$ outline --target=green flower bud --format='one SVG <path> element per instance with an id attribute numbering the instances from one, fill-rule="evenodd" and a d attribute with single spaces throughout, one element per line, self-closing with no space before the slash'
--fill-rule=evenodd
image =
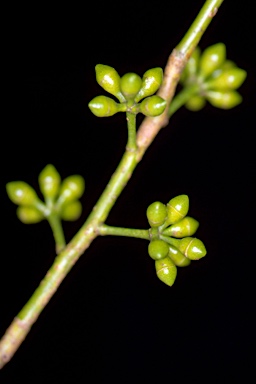
<path id="1" fill-rule="evenodd" d="M 148 219 L 148 221 L 150 226 L 153 227 L 157 227 L 163 224 L 165 221 L 167 215 L 167 211 L 166 206 L 162 203 L 158 201 L 157 201 L 148 206 L 146 214 Z"/>
<path id="2" fill-rule="evenodd" d="M 164 258 L 168 255 L 169 249 L 169 247 L 167 243 L 162 240 L 160 240 L 156 239 L 151 241 L 148 246 L 148 252 L 150 257 L 155 260 L 159 260 Z"/>
<path id="3" fill-rule="evenodd" d="M 133 99 L 139 91 L 141 87 L 142 81 L 141 77 L 135 73 L 127 73 L 121 78 L 120 82 L 120 86 L 122 94 L 124 95 L 126 99 Z"/>
<path id="4" fill-rule="evenodd" d="M 179 221 L 184 217 L 187 215 L 189 207 L 189 199 L 187 195 L 179 195 L 170 200 L 168 204 L 167 205 L 167 219 L 168 225 L 170 224 L 174 224 Z"/>
<path id="5" fill-rule="evenodd" d="M 106 65 L 99 64 L 95 66 L 96 74 L 96 79 L 98 83 L 104 90 L 113 95 L 121 102 L 125 102 L 125 99 L 121 92 L 120 87 L 120 77 L 116 70 L 115 69 L 111 67 Z"/>
<path id="6" fill-rule="evenodd" d="M 88 105 L 91 111 L 95 116 L 100 117 L 106 117 L 111 116 L 117 113 L 118 112 L 127 110 L 125 104 L 119 104 L 117 103 L 112 99 L 108 97 L 104 96 L 98 96 L 93 99 L 92 99 Z"/>
<path id="7" fill-rule="evenodd" d="M 201 96 L 197 95 L 194 95 L 187 101 L 185 105 L 188 110 L 193 111 L 198 111 L 202 109 L 205 106 L 206 102 L 205 98 Z"/>
<path id="8" fill-rule="evenodd" d="M 211 78 L 213 78 L 217 77 L 226 70 L 228 69 L 237 67 L 235 63 L 233 61 L 229 60 L 225 60 L 222 65 L 211 74 Z"/>
<path id="9" fill-rule="evenodd" d="M 202 241 L 196 238 L 188 237 L 187 237 L 180 240 L 172 238 L 171 239 L 172 245 L 176 247 L 182 254 L 191 260 L 196 260 L 200 259 L 205 256 L 207 252 L 206 251 L 205 247 Z"/>
<path id="10" fill-rule="evenodd" d="M 37 223 L 43 220 L 44 218 L 43 214 L 35 208 L 30 206 L 19 206 L 17 209 L 17 215 L 20 221 L 25 224 L 32 224 Z"/>
<path id="11" fill-rule="evenodd" d="M 244 81 L 246 77 L 247 73 L 242 69 L 236 67 L 232 67 L 234 68 L 231 68 L 221 72 L 218 76 L 209 79 L 205 85 L 208 89 L 225 90 L 234 90 L 240 87 L 241 85 Z"/>
<path id="12" fill-rule="evenodd" d="M 167 228 L 163 231 L 163 235 L 171 236 L 177 238 L 182 238 L 188 236 L 194 235 L 198 228 L 199 224 L 199 222 L 191 217 L 187 216 L 181 220 Z"/>
<path id="13" fill-rule="evenodd" d="M 207 91 L 205 94 L 207 100 L 215 107 L 223 109 L 230 109 L 238 105 L 242 102 L 242 97 L 238 92 L 234 91 Z"/>
<path id="14" fill-rule="evenodd" d="M 183 267 L 187 266 L 191 263 L 190 259 L 189 259 L 182 254 L 177 248 L 171 245 L 169 245 L 169 250 L 168 257 L 170 257 L 172 261 L 173 261 L 176 266 Z"/>
<path id="15" fill-rule="evenodd" d="M 200 70 L 199 71 L 200 75 L 204 78 L 206 78 L 213 73 L 216 69 L 220 67 L 225 60 L 226 56 L 226 48 L 224 44 L 223 43 L 219 43 L 214 45 L 213 45 L 205 49 L 201 56 L 200 62 L 199 65 Z"/>
<path id="16" fill-rule="evenodd" d="M 34 205 L 39 199 L 35 191 L 31 186 L 26 183 L 22 181 L 16 181 L 14 182 L 10 182 L 6 184 L 7 193 L 9 197 L 12 202 L 18 205 Z"/>
<path id="17" fill-rule="evenodd" d="M 160 115 L 164 112 L 166 105 L 166 101 L 159 96 L 155 95 L 154 96 L 148 97 L 143 100 L 140 104 L 140 112 L 144 114 L 145 116 L 154 117 Z"/>
<path id="18" fill-rule="evenodd" d="M 191 77 L 194 77 L 196 74 L 198 70 L 198 67 L 200 55 L 200 51 L 199 47 L 196 47 L 186 65 L 182 73 L 180 81 L 183 83 Z"/>
<path id="19" fill-rule="evenodd" d="M 82 205 L 80 201 L 76 200 L 75 200 L 63 206 L 62 210 L 61 211 L 61 217 L 63 220 L 70 221 L 74 221 L 78 219 L 81 215 L 82 211 Z"/>
<path id="20" fill-rule="evenodd" d="M 169 286 L 173 285 L 177 275 L 177 268 L 170 258 L 168 257 L 167 257 L 163 259 L 155 261 L 155 266 L 157 275 L 160 280 Z"/>
<path id="21" fill-rule="evenodd" d="M 60 188 L 60 192 L 58 200 L 58 205 L 63 205 L 80 198 L 82 195 L 84 191 L 85 185 L 83 177 L 79 175 L 72 175 L 63 180 L 63 181 Z"/>
<path id="22" fill-rule="evenodd" d="M 40 172 L 39 177 L 39 183 L 40 189 L 45 198 L 48 198 L 53 199 L 57 196 L 59 189 L 59 187 L 61 180 L 60 176 L 56 169 L 53 165 L 49 164 Z"/>
<path id="23" fill-rule="evenodd" d="M 163 72 L 162 68 L 157 67 L 157 68 L 150 69 L 144 73 L 142 80 L 142 85 L 139 91 L 134 100 L 137 102 L 146 97 L 153 95 L 159 88 L 162 83 L 163 77 Z"/>

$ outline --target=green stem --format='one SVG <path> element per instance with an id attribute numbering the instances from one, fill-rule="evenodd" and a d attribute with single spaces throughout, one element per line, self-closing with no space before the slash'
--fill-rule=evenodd
<path id="1" fill-rule="evenodd" d="M 109 226 L 104 224 L 98 228 L 98 233 L 103 236 L 107 235 L 122 236 L 138 238 L 149 240 L 150 240 L 150 237 L 149 230 L 136 229 L 130 228 L 125 228 Z"/>
<path id="2" fill-rule="evenodd" d="M 182 55 L 186 55 L 189 59 L 194 49 L 198 44 L 206 29 L 209 25 L 212 19 L 216 14 L 220 6 L 224 0 L 207 0 L 201 9 L 196 18 L 190 27 L 185 35 L 176 48 Z"/>
<path id="3" fill-rule="evenodd" d="M 136 138 L 136 115 L 130 112 L 127 112 L 126 115 L 128 131 L 128 141 L 126 149 L 129 151 L 134 151 L 137 149 Z"/>
<path id="4" fill-rule="evenodd" d="M 48 221 L 52 230 L 56 246 L 56 253 L 59 254 L 61 250 L 65 248 L 66 244 L 66 243 L 63 231 L 61 220 L 58 214 L 51 213 L 47 218 Z"/>
<path id="5" fill-rule="evenodd" d="M 183 88 L 173 99 L 170 105 L 169 110 L 169 117 L 170 117 L 181 107 L 195 94 L 197 94 L 199 90 L 199 88 L 197 85 L 193 85 L 193 86 Z"/>
<path id="6" fill-rule="evenodd" d="M 163 82 L 158 92 L 158 95 L 167 101 L 167 107 L 163 114 L 157 117 L 153 118 L 148 117 L 144 119 L 137 133 L 138 157 L 140 159 L 142 158 L 145 152 L 156 136 L 162 128 L 168 125 L 169 121 L 169 106 L 173 97 L 183 69 L 206 29 L 217 12 L 218 8 L 224 0 L 207 0 L 198 14 L 185 36 L 173 51 L 169 57 L 165 69 Z"/>
<path id="7" fill-rule="evenodd" d="M 134 150 L 133 138 L 131 139 L 127 149 L 121 161 L 111 179 L 85 223 L 72 240 L 56 257 L 53 264 L 30 299 L 13 321 L 0 342 L 0 368 L 2 368 L 12 357 L 28 333 L 30 329 L 65 277 L 72 267 L 98 234 L 99 227 L 104 223 L 111 209 L 130 178 L 136 166 L 160 129 L 168 123 L 168 107 L 164 114 L 156 118 L 145 119 L 137 134 L 137 141 L 138 149 Z M 213 15 L 214 9 L 220 5 L 222 1 L 207 0 L 189 31 L 183 40 L 173 52 L 168 61 L 165 70 L 163 85 L 160 90 L 159 95 L 169 102 L 172 98 L 183 67 L 184 67 L 191 53 L 191 49 L 196 46 Z M 203 29 L 198 28 L 199 24 L 203 26 Z"/>

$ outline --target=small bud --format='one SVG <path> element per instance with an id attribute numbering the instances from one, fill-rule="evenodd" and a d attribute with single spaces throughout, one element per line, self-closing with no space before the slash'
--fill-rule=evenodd
<path id="1" fill-rule="evenodd" d="M 165 220 L 167 215 L 167 211 L 166 206 L 162 203 L 158 201 L 157 201 L 153 203 L 147 208 L 147 212 L 146 212 L 149 224 L 152 227 L 157 227 L 163 224 Z"/>
<path id="2" fill-rule="evenodd" d="M 168 204 L 167 205 L 167 219 L 168 225 L 170 224 L 174 224 L 179 221 L 187 215 L 189 207 L 189 199 L 187 195 L 179 195 L 170 200 Z"/>
<path id="3" fill-rule="evenodd" d="M 160 115 L 164 112 L 166 105 L 166 101 L 159 96 L 155 95 L 154 96 L 148 97 L 143 100 L 140 104 L 140 112 L 144 114 L 145 116 L 154 117 Z"/>
<path id="4" fill-rule="evenodd" d="M 191 263 L 190 259 L 189 259 L 182 254 L 177 248 L 171 245 L 169 245 L 169 250 L 168 257 L 170 257 L 172 261 L 173 261 L 176 266 L 183 267 L 187 266 Z"/>
<path id="5" fill-rule="evenodd" d="M 32 224 L 37 223 L 43 220 L 44 218 L 43 214 L 35 208 L 30 206 L 19 206 L 17 209 L 17 215 L 20 221 L 25 224 Z"/>
<path id="6" fill-rule="evenodd" d="M 58 200 L 58 204 L 61 205 L 66 204 L 81 197 L 84 191 L 85 185 L 83 177 L 79 175 L 72 175 L 63 180 L 63 181 L 60 188 L 60 192 Z"/>
<path id="7" fill-rule="evenodd" d="M 164 258 L 168 255 L 169 249 L 169 247 L 167 243 L 162 240 L 160 240 L 156 239 L 151 241 L 148 246 L 148 252 L 150 257 L 155 260 L 159 260 Z"/>
<path id="8" fill-rule="evenodd" d="M 185 80 L 189 80 L 190 77 L 194 77 L 197 73 L 198 69 L 198 65 L 200 56 L 200 51 L 199 47 L 196 47 L 188 61 L 182 73 L 180 81 L 183 83 L 187 81 Z"/>
<path id="9" fill-rule="evenodd" d="M 196 260 L 200 259 L 205 256 L 207 252 L 206 251 L 205 247 L 202 241 L 196 238 L 191 237 L 187 237 L 180 240 L 172 238 L 171 237 L 172 245 L 174 246 L 185 256 L 191 260 Z"/>
<path id="10" fill-rule="evenodd" d="M 112 99 L 108 97 L 104 96 L 98 96 L 93 99 L 92 99 L 88 105 L 91 111 L 95 116 L 100 117 L 106 117 L 111 116 L 117 113 L 117 112 L 124 111 L 126 110 L 126 106 L 123 104 L 119 104 L 117 103 Z"/>
<path id="11" fill-rule="evenodd" d="M 153 95 L 159 88 L 162 83 L 163 77 L 163 72 L 162 68 L 157 67 L 157 68 L 150 69 L 144 73 L 142 80 L 142 85 L 139 92 L 138 93 L 135 98 L 135 102 L 139 102 L 142 99 L 149 96 Z"/>
<path id="12" fill-rule="evenodd" d="M 207 100 L 215 107 L 223 109 L 230 109 L 238 105 L 242 102 L 242 97 L 238 92 L 234 91 L 207 91 L 205 94 Z"/>
<path id="13" fill-rule="evenodd" d="M 169 286 L 173 285 L 177 275 L 177 268 L 170 258 L 168 257 L 165 258 L 161 260 L 156 260 L 155 263 L 156 272 L 158 277 L 161 281 Z"/>
<path id="14" fill-rule="evenodd" d="M 34 205 L 39 199 L 35 191 L 31 186 L 26 183 L 22 181 L 16 181 L 14 182 L 10 182 L 6 184 L 7 193 L 9 197 L 12 202 L 18 205 Z"/>
<path id="15" fill-rule="evenodd" d="M 167 228 L 163 231 L 163 235 L 165 235 L 177 238 L 181 238 L 194 235 L 198 228 L 199 224 L 199 222 L 191 217 L 187 216 L 181 220 Z"/>
<path id="16" fill-rule="evenodd" d="M 141 77 L 135 73 L 127 73 L 121 78 L 120 85 L 121 91 L 123 95 L 124 95 L 126 99 L 133 99 L 139 91 L 141 87 L 142 81 Z"/>
<path id="17" fill-rule="evenodd" d="M 206 102 L 205 98 L 201 96 L 197 95 L 194 95 L 187 101 L 185 105 L 188 110 L 193 111 L 198 111 L 202 109 L 205 106 Z"/>
<path id="18" fill-rule="evenodd" d="M 223 43 L 219 43 L 214 45 L 213 45 L 205 49 L 201 56 L 200 62 L 199 65 L 200 70 L 199 71 L 200 75 L 204 78 L 206 78 L 210 75 L 217 69 L 220 67 L 225 60 L 226 56 L 226 48 L 224 44 Z"/>
<path id="19" fill-rule="evenodd" d="M 113 95 L 121 102 L 125 102 L 125 99 L 121 92 L 120 87 L 120 77 L 116 70 L 115 69 L 111 67 L 106 65 L 99 64 L 95 66 L 96 75 L 96 79 L 98 83 L 104 90 Z"/>
<path id="20" fill-rule="evenodd" d="M 242 69 L 235 67 L 233 67 L 222 72 L 219 76 L 212 78 L 209 79 L 205 85 L 208 89 L 215 89 L 220 91 L 223 90 L 234 90 L 240 87 L 244 81 L 246 77 L 247 73 Z"/>
<path id="21" fill-rule="evenodd" d="M 61 180 L 60 176 L 56 169 L 53 165 L 49 164 L 40 172 L 39 177 L 39 183 L 40 189 L 45 198 L 48 198 L 53 199 L 57 196 L 59 189 L 59 187 Z"/>
<path id="22" fill-rule="evenodd" d="M 82 205 L 80 201 L 76 200 L 75 200 L 63 206 L 61 213 L 61 217 L 63 220 L 70 221 L 74 221 L 78 219 L 81 215 L 82 211 Z"/>
<path id="23" fill-rule="evenodd" d="M 231 68 L 235 68 L 235 67 L 237 68 L 236 64 L 233 61 L 229 60 L 225 60 L 222 65 L 211 74 L 211 78 L 213 78 L 217 77 L 226 70 Z"/>

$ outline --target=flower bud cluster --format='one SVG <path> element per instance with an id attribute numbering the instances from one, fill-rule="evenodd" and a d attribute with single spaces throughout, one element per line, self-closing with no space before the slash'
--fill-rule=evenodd
<path id="1" fill-rule="evenodd" d="M 73 221 L 79 218 L 82 211 L 82 207 L 80 201 L 78 200 L 82 195 L 84 191 L 84 179 L 79 175 L 73 175 L 68 177 L 61 182 L 60 176 L 56 169 L 53 165 L 48 164 L 39 175 L 39 186 L 45 201 L 44 203 L 38 196 L 35 190 L 28 184 L 22 181 L 16 181 L 7 183 L 6 187 L 8 196 L 12 202 L 18 205 L 17 212 L 17 216 L 23 223 L 28 224 L 36 223 L 48 218 L 52 215 L 57 215 L 64 220 Z"/>
<path id="2" fill-rule="evenodd" d="M 199 225 L 198 221 L 187 215 L 189 207 L 189 200 L 187 195 L 179 195 L 169 201 L 167 205 L 157 201 L 153 203 L 148 207 L 146 212 L 149 223 L 151 227 L 150 232 L 151 236 L 151 240 L 148 247 L 148 251 L 149 255 L 155 262 L 156 271 L 158 278 L 166 284 L 172 286 L 175 280 L 177 273 L 177 266 L 181 267 L 189 265 L 192 260 L 198 260 L 206 255 L 206 250 L 204 245 L 201 240 L 193 237 Z"/>
<path id="3" fill-rule="evenodd" d="M 162 114 L 166 106 L 166 101 L 160 97 L 154 94 L 159 88 L 162 82 L 163 76 L 163 72 L 161 68 L 153 68 L 145 72 L 142 78 L 135 73 L 127 73 L 120 78 L 120 76 L 114 68 L 106 65 L 98 64 L 95 69 L 96 71 L 96 79 L 99 85 L 106 91 L 117 98 L 119 103 L 112 99 L 106 96 L 98 96 L 89 102 L 89 107 L 93 114 L 99 117 L 111 116 L 119 112 L 130 112 L 134 114 L 140 113 L 140 112 L 147 116 L 153 117 Z M 142 99 L 144 100 L 140 103 L 139 103 Z"/>
<path id="4" fill-rule="evenodd" d="M 181 79 L 181 82 L 184 87 L 190 87 L 194 85 L 197 90 L 190 98 L 185 105 L 189 110 L 197 111 L 203 108 L 207 101 L 215 107 L 223 109 L 229 109 L 236 106 L 242 102 L 242 96 L 236 91 L 243 83 L 247 75 L 245 70 L 237 67 L 235 63 L 229 60 L 226 60 L 226 46 L 222 43 L 218 43 L 206 48 L 200 55 L 200 50 L 197 46 L 184 69 Z"/>

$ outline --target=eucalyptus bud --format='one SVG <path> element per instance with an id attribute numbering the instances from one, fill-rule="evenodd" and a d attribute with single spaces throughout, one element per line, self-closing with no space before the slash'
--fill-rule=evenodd
<path id="1" fill-rule="evenodd" d="M 184 238 L 179 240 L 179 239 L 170 238 L 171 240 L 172 245 L 176 247 L 182 254 L 191 260 L 196 260 L 200 259 L 205 256 L 207 252 L 206 251 L 205 247 L 202 241 L 196 238 L 188 237 Z"/>
<path id="2" fill-rule="evenodd" d="M 63 220 L 70 221 L 74 221 L 78 219 L 81 215 L 82 211 L 82 205 L 80 201 L 76 200 L 75 200 L 63 206 L 62 210 L 61 211 L 61 217 Z"/>
<path id="3" fill-rule="evenodd" d="M 39 199 L 34 189 L 28 184 L 22 181 L 16 181 L 14 182 L 10 182 L 6 184 L 7 193 L 9 197 L 12 202 L 18 205 L 32 205 L 36 204 L 39 200 Z"/>
<path id="4" fill-rule="evenodd" d="M 155 260 L 159 260 L 165 258 L 168 254 L 169 250 L 169 246 L 168 245 L 165 241 L 156 239 L 151 241 L 148 246 L 148 252 L 150 257 Z"/>
<path id="5" fill-rule="evenodd" d="M 172 261 L 173 261 L 176 266 L 183 267 L 187 266 L 191 263 L 190 259 L 189 259 L 185 256 L 175 247 L 171 245 L 169 245 L 169 250 L 168 257 L 170 257 Z"/>
<path id="6" fill-rule="evenodd" d="M 238 92 L 234 91 L 207 91 L 205 94 L 207 100 L 215 107 L 223 109 L 230 109 L 238 105 L 242 102 L 242 97 Z"/>
<path id="7" fill-rule="evenodd" d="M 199 65 L 199 73 L 203 78 L 207 78 L 210 75 L 217 69 L 220 67 L 225 60 L 226 56 L 226 48 L 224 44 L 223 43 L 219 43 L 206 48 L 202 53 Z"/>
<path id="8" fill-rule="evenodd" d="M 63 180 L 62 184 L 60 188 L 60 192 L 58 200 L 58 204 L 61 205 L 66 204 L 70 202 L 80 198 L 82 195 L 84 191 L 85 185 L 83 177 L 79 175 L 72 175 Z"/>
<path id="9" fill-rule="evenodd" d="M 40 189 L 45 198 L 47 198 L 54 199 L 57 195 L 59 191 L 59 187 L 61 180 L 60 176 L 56 169 L 53 165 L 49 164 L 40 172 L 39 177 L 39 183 Z"/>
<path id="10" fill-rule="evenodd" d="M 166 101 L 159 96 L 155 95 L 154 96 L 148 97 L 143 100 L 140 104 L 140 112 L 144 114 L 145 116 L 154 117 L 160 115 L 164 112 L 166 105 Z"/>
<path id="11" fill-rule="evenodd" d="M 166 206 L 162 203 L 158 201 L 155 202 L 149 205 L 149 206 L 147 209 L 146 216 L 147 214 L 148 221 L 151 227 L 157 227 L 163 224 L 165 221 L 167 215 L 167 211 Z"/>
<path id="12" fill-rule="evenodd" d="M 139 91 L 134 100 L 137 102 L 146 97 L 153 95 L 159 88 L 162 83 L 163 77 L 163 72 L 162 68 L 157 67 L 157 68 L 150 69 L 144 73 L 142 80 L 142 85 Z"/>
<path id="13" fill-rule="evenodd" d="M 95 116 L 100 117 L 108 117 L 113 115 L 121 111 L 125 111 L 127 109 L 126 108 L 125 104 L 119 104 L 117 103 L 112 99 L 108 97 L 104 96 L 98 96 L 93 99 L 92 99 L 88 105 L 91 111 Z"/>
<path id="14" fill-rule="evenodd" d="M 169 286 L 173 285 L 177 275 L 177 268 L 173 262 L 169 257 L 160 260 L 156 260 L 155 263 L 156 272 L 159 279 L 163 282 Z"/>
<path id="15" fill-rule="evenodd" d="M 205 106 L 206 102 L 205 98 L 201 96 L 197 95 L 194 95 L 187 101 L 185 105 L 188 110 L 193 111 L 195 112 L 200 110 Z"/>
<path id="16" fill-rule="evenodd" d="M 186 216 L 181 220 L 167 228 L 163 231 L 163 235 L 171 236 L 177 238 L 182 238 L 188 236 L 194 235 L 198 228 L 199 224 L 199 222 L 193 218 L 188 216 Z"/>
<path id="17" fill-rule="evenodd" d="M 29 206 L 19 206 L 17 209 L 17 215 L 20 221 L 25 224 L 32 224 L 37 223 L 43 220 L 44 218 L 43 214 L 40 211 L 33 207 Z"/>
<path id="18" fill-rule="evenodd" d="M 187 215 L 189 207 L 189 199 L 187 195 L 179 195 L 170 200 L 167 205 L 167 221 L 168 225 L 173 224 L 177 222 Z"/>
<path id="19" fill-rule="evenodd" d="M 95 66 L 96 75 L 96 79 L 98 83 L 104 90 L 113 95 L 121 102 L 125 102 L 125 99 L 121 92 L 120 87 L 120 77 L 116 70 L 115 69 L 111 67 L 106 65 L 99 64 Z"/>
<path id="20" fill-rule="evenodd" d="M 120 86 L 122 94 L 124 95 L 126 99 L 133 99 L 139 91 L 141 87 L 142 83 L 142 80 L 140 76 L 135 73 L 127 73 L 121 78 L 120 82 Z"/>
<path id="21" fill-rule="evenodd" d="M 198 69 L 199 60 L 200 56 L 200 51 L 199 47 L 196 47 L 193 52 L 186 65 L 183 71 L 180 80 L 182 84 L 188 80 L 188 82 L 190 77 L 195 77 L 197 73 Z"/>
<path id="22" fill-rule="evenodd" d="M 234 90 L 240 87 L 244 81 L 246 77 L 247 74 L 245 70 L 235 67 L 223 71 L 217 76 L 208 80 L 205 85 L 206 85 L 207 89 L 215 89 L 219 91 L 226 90 Z"/>

